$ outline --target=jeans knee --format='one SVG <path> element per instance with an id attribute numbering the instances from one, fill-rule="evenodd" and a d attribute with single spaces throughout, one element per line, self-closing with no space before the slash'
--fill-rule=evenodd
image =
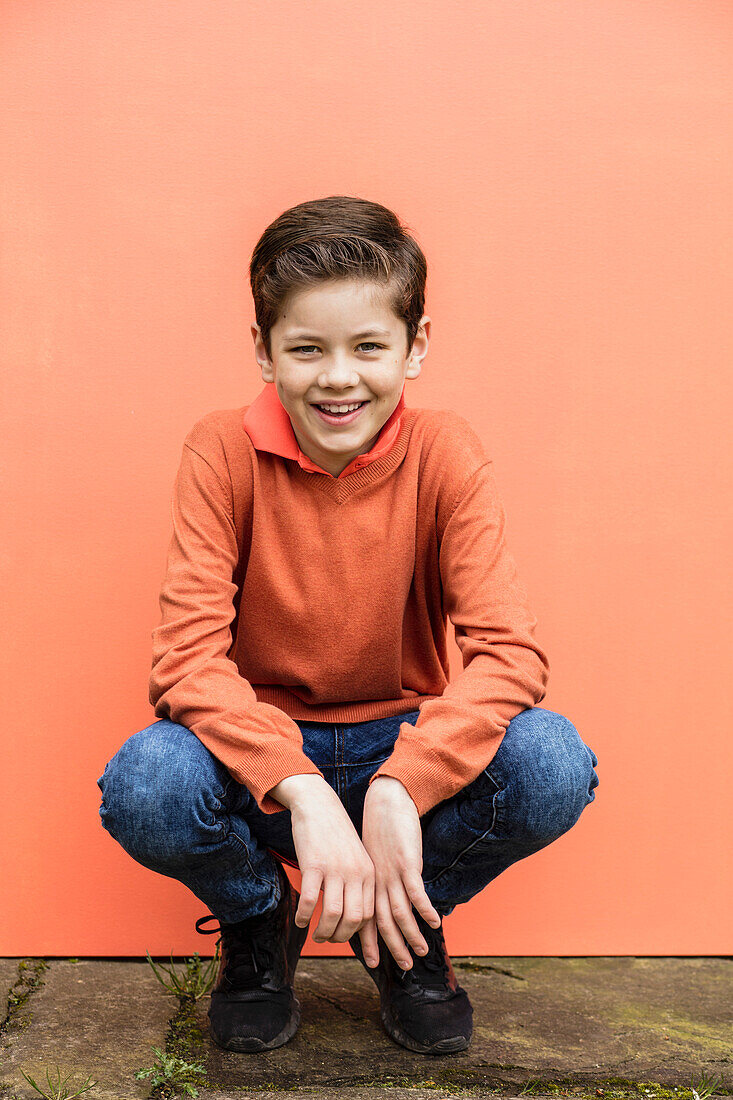
<path id="1" fill-rule="evenodd" d="M 216 776 L 207 782 L 205 747 L 184 727 L 162 720 L 131 736 L 111 759 L 96 783 L 103 794 L 99 812 L 102 825 L 134 859 L 149 866 L 172 867 L 189 863 L 199 855 L 202 859 L 210 844 L 224 832 L 224 826 L 217 814 L 221 809 L 220 795 L 224 793 Z"/>
<path id="2" fill-rule="evenodd" d="M 585 806 L 595 799 L 595 789 L 599 781 L 594 767 L 597 763 L 597 756 L 583 741 L 574 725 L 562 715 L 542 708 L 533 708 L 537 713 L 525 720 L 526 734 L 521 743 L 522 760 L 515 760 L 518 792 L 515 796 L 524 808 L 522 824 L 523 832 L 534 840 L 554 840 L 569 830 L 579 819 Z"/>

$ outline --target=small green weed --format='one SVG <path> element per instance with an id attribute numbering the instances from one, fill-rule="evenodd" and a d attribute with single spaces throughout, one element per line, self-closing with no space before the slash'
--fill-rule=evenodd
<path id="1" fill-rule="evenodd" d="M 134 1074 L 137 1079 L 151 1077 L 151 1086 L 153 1090 L 160 1089 L 163 1096 L 171 1096 L 183 1091 L 195 1099 L 198 1095 L 198 1091 L 195 1087 L 195 1083 L 201 1083 L 201 1079 L 206 1077 L 205 1068 L 199 1063 L 190 1063 L 174 1055 L 168 1055 L 156 1047 L 151 1047 L 156 1055 L 156 1064 L 146 1069 L 140 1069 Z"/>
<path id="2" fill-rule="evenodd" d="M 530 1077 L 525 1083 L 524 1087 L 518 1096 L 533 1096 L 535 1092 L 555 1093 L 553 1095 L 568 1096 L 567 1089 L 562 1088 L 550 1081 L 545 1081 L 539 1077 Z"/>
<path id="3" fill-rule="evenodd" d="M 715 1077 L 708 1077 L 702 1072 L 700 1082 L 696 1084 L 693 1076 L 691 1084 L 691 1090 L 693 1094 L 694 1100 L 705 1100 L 716 1092 L 719 1087 L 723 1084 L 722 1079 Z"/>
<path id="4" fill-rule="evenodd" d="M 174 967 L 172 953 L 170 957 L 170 967 L 155 964 L 148 951 L 146 957 L 158 980 L 169 993 L 177 997 L 184 997 L 196 1001 L 211 990 L 215 981 L 220 955 L 220 948 L 218 944 L 215 955 L 205 967 L 197 952 L 185 962 L 185 968 L 180 974 Z"/>
<path id="5" fill-rule="evenodd" d="M 56 1065 L 56 1080 L 52 1081 L 50 1067 L 46 1068 L 46 1076 L 48 1091 L 43 1087 L 37 1084 L 35 1080 L 21 1069 L 22 1074 L 32 1087 L 36 1091 L 47 1100 L 73 1100 L 95 1086 L 97 1082 L 91 1080 L 91 1075 L 73 1092 L 74 1086 L 69 1087 L 68 1083 L 71 1077 L 71 1072 L 62 1080 L 60 1067 Z"/>

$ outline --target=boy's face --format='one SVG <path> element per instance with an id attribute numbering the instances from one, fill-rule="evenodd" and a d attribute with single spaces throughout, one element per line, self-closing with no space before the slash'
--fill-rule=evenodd
<path id="1" fill-rule="evenodd" d="M 431 319 L 424 314 L 412 349 L 408 354 L 406 324 L 387 305 L 385 288 L 362 280 L 336 280 L 299 290 L 290 296 L 271 332 L 271 356 L 269 360 L 258 325 L 252 326 L 256 357 L 265 382 L 274 382 L 280 400 L 290 418 L 300 450 L 323 469 L 337 477 L 356 456 L 371 450 L 381 429 L 398 404 L 406 378 L 418 377 L 428 344 Z M 324 417 L 315 406 L 322 403 L 345 404 L 365 402 L 360 412 L 341 421 L 336 416 Z"/>

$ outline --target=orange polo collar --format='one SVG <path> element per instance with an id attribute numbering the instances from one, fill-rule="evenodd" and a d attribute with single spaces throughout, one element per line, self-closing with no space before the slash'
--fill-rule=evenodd
<path id="1" fill-rule="evenodd" d="M 243 425 L 255 448 L 296 460 L 304 470 L 333 476 L 313 462 L 300 448 L 293 430 L 290 418 L 280 400 L 274 383 L 266 383 L 258 396 L 245 412 L 243 419 Z M 400 432 L 404 406 L 404 386 L 397 406 L 383 426 L 374 445 L 369 451 L 354 458 L 338 477 L 343 478 L 354 471 L 384 456 L 392 447 Z"/>

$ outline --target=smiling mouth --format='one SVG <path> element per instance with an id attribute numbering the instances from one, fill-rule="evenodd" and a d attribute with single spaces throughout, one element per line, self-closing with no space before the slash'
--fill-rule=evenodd
<path id="1" fill-rule="evenodd" d="M 364 400 L 356 408 L 349 411 L 339 412 L 330 412 L 318 404 L 312 404 L 311 406 L 320 418 L 327 423 L 334 424 L 350 422 L 357 417 L 369 402 Z"/>

